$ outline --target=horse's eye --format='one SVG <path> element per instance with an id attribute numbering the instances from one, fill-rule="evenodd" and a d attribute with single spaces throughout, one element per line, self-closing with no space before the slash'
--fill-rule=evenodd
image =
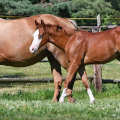
<path id="1" fill-rule="evenodd" d="M 45 35 L 40 35 L 39 38 L 43 38 L 44 36 Z"/>

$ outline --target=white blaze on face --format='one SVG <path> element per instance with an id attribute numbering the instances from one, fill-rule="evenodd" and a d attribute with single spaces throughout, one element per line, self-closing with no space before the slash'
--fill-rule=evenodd
<path id="1" fill-rule="evenodd" d="M 34 38 L 32 43 L 29 49 L 29 50 L 31 53 L 35 53 L 37 51 L 42 40 L 42 38 L 38 39 L 40 38 L 38 38 L 39 30 L 36 30 L 34 34 L 33 35 Z"/>

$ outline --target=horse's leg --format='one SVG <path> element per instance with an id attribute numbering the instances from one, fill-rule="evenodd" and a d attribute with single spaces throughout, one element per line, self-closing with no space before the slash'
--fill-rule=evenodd
<path id="1" fill-rule="evenodd" d="M 47 49 L 54 55 L 55 59 L 50 56 L 49 59 L 50 59 L 50 63 L 52 67 L 52 72 L 53 70 L 52 74 L 53 72 L 54 79 L 57 79 L 57 77 L 54 76 L 57 76 L 61 78 L 58 78 L 59 79 L 54 81 L 55 87 L 55 88 L 59 88 L 60 85 L 60 87 L 59 91 L 61 90 L 62 81 L 63 81 L 60 74 L 61 74 L 61 70 L 59 71 L 60 68 L 59 69 L 58 67 L 60 67 L 59 63 L 67 70 L 65 71 L 68 71 L 69 65 L 68 59 L 67 58 L 65 52 L 64 52 L 57 47 L 53 45 L 54 44 L 48 42 L 46 45 Z M 76 74 L 73 78 L 71 83 L 68 89 L 67 88 L 67 93 L 70 95 L 67 97 L 69 101 L 70 103 L 71 101 L 71 103 L 76 101 L 74 100 L 76 99 L 72 98 L 72 90 L 76 76 Z M 58 91 L 58 89 L 55 89 L 55 91 Z M 58 92 L 54 92 L 57 93 L 58 93 Z M 56 67 L 57 65 L 57 68 Z M 55 97 L 55 94 L 54 95 Z"/>
<path id="2" fill-rule="evenodd" d="M 48 57 L 49 62 L 50 60 L 52 74 L 54 79 L 54 84 L 55 88 L 54 95 L 52 102 L 58 102 L 60 95 L 61 88 L 63 80 L 62 76 L 61 75 L 61 66 L 57 60 L 51 55 L 49 56 Z"/>
<path id="3" fill-rule="evenodd" d="M 57 102 L 59 100 L 61 88 L 63 80 L 61 73 L 61 66 L 57 60 L 51 55 L 49 57 L 48 55 L 49 62 L 50 60 L 52 74 L 54 79 L 55 90 L 54 93 L 53 102 Z M 76 74 L 75 74 L 66 92 L 66 93 L 70 95 L 68 96 L 67 97 L 70 103 L 71 102 L 72 103 L 76 101 L 75 98 L 72 98 L 72 91 L 75 79 L 76 78 Z"/>
<path id="4" fill-rule="evenodd" d="M 69 101 L 69 102 L 73 103 L 77 101 L 76 100 L 75 98 L 72 98 L 72 91 L 75 80 L 77 74 L 76 72 L 73 78 L 70 83 L 66 92 L 66 94 L 69 94 L 69 96 L 67 96 L 67 97 Z"/>
<path id="5" fill-rule="evenodd" d="M 85 68 L 83 67 L 84 68 L 79 68 L 78 71 L 81 77 L 83 83 L 88 93 L 90 99 L 90 103 L 94 103 L 95 101 L 95 99 L 89 86 L 88 80 Z"/>
<path id="6" fill-rule="evenodd" d="M 120 54 L 116 59 L 119 61 L 120 61 Z"/>
<path id="7" fill-rule="evenodd" d="M 64 102 L 64 99 L 65 97 L 70 95 L 70 94 L 66 92 L 69 87 L 69 86 L 71 83 L 72 79 L 76 73 L 79 66 L 80 65 L 78 65 L 74 62 L 76 62 L 74 59 L 74 61 L 70 63 L 67 76 L 64 83 L 64 88 L 61 96 L 59 102 Z"/>

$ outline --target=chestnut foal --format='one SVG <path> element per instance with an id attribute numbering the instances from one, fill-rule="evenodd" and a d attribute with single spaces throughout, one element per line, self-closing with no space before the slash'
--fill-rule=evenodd
<path id="1" fill-rule="evenodd" d="M 89 34 L 88 32 L 78 31 L 79 30 L 68 29 L 69 32 L 67 32 L 67 28 L 64 28 L 64 30 L 61 26 L 53 25 L 47 24 L 49 25 L 45 25 L 43 21 L 41 19 L 41 24 L 40 24 L 35 21 L 36 25 L 36 29 L 37 28 L 34 34 L 34 39 L 31 46 L 29 47 L 33 50 L 32 51 L 36 52 L 37 49 L 48 42 L 50 42 L 58 47 L 64 51 L 66 51 L 65 52 L 70 63 L 68 70 L 68 74 L 64 84 L 64 88 L 60 99 L 59 102 L 63 102 L 65 97 L 70 95 L 66 93 L 66 92 L 70 84 L 72 79 L 77 71 L 78 71 L 82 79 L 82 81 L 88 93 L 90 99 L 90 103 L 94 103 L 95 101 L 95 99 L 90 89 L 88 81 L 87 76 L 85 69 L 85 65 L 91 62 L 94 62 L 94 60 L 92 60 L 89 54 L 88 52 L 87 54 L 87 41 L 83 38 Z M 47 40 L 46 38 L 47 36 Z"/>

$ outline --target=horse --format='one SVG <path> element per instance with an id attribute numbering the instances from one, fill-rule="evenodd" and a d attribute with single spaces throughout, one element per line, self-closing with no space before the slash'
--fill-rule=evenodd
<path id="1" fill-rule="evenodd" d="M 54 25 L 58 24 L 64 27 L 75 28 L 75 26 L 70 22 L 66 19 L 49 14 L 40 14 L 42 15 L 37 15 L 23 18 L 11 20 L 0 19 L 0 65 L 12 66 L 17 67 L 24 67 L 32 65 L 40 61 L 46 57 L 47 56 L 51 65 L 51 70 L 53 75 L 55 88 L 53 99 L 52 101 L 56 103 L 59 99 L 61 88 L 61 87 L 63 80 L 61 70 L 61 65 L 65 68 L 68 69 L 69 63 L 66 56 L 65 52 L 64 52 L 54 45 L 50 43 L 47 43 L 46 46 L 42 46 L 35 55 L 29 52 L 29 48 L 32 42 L 33 38 L 33 33 L 34 33 L 36 29 L 35 20 L 37 20 L 37 22 L 41 22 L 41 20 L 44 20 L 45 23 Z M 72 98 L 72 90 L 73 84 L 69 88 L 68 93 L 71 94 L 71 96 L 67 98 L 70 102 L 74 102 L 75 100 L 76 99 Z M 59 58 L 60 55 L 62 59 Z M 63 60 L 65 64 L 63 65 L 63 64 Z M 62 64 L 60 65 L 59 62 L 60 62 Z"/>
<path id="2" fill-rule="evenodd" d="M 95 99 L 89 86 L 89 85 L 86 72 L 85 69 L 85 65 L 91 60 L 95 61 L 89 56 L 91 55 L 93 51 L 89 54 L 87 49 L 89 45 L 88 46 L 87 40 L 88 40 L 91 47 L 90 48 L 91 50 L 93 46 L 94 47 L 89 39 L 90 35 L 93 35 L 93 34 L 92 34 L 88 32 L 74 29 L 70 28 L 64 28 L 61 26 L 57 25 L 45 24 L 41 19 L 41 24 L 40 24 L 36 21 L 35 20 L 36 26 L 36 30 L 34 34 L 34 38 L 32 43 L 30 47 L 30 52 L 33 53 L 37 52 L 37 49 L 41 47 L 47 43 L 48 42 L 50 42 L 58 47 L 66 53 L 67 58 L 70 63 L 68 69 L 68 73 L 64 83 L 64 88 L 60 99 L 59 102 L 64 102 L 64 98 L 67 96 L 69 96 L 69 93 L 66 93 L 67 89 L 68 89 L 70 84 L 71 84 L 72 79 L 77 71 L 80 75 L 83 83 L 86 89 L 90 99 L 90 103 L 94 103 L 95 101 Z M 97 34 L 96 35 L 94 34 L 95 37 Z M 94 40 L 94 37 L 93 38 Z"/>

